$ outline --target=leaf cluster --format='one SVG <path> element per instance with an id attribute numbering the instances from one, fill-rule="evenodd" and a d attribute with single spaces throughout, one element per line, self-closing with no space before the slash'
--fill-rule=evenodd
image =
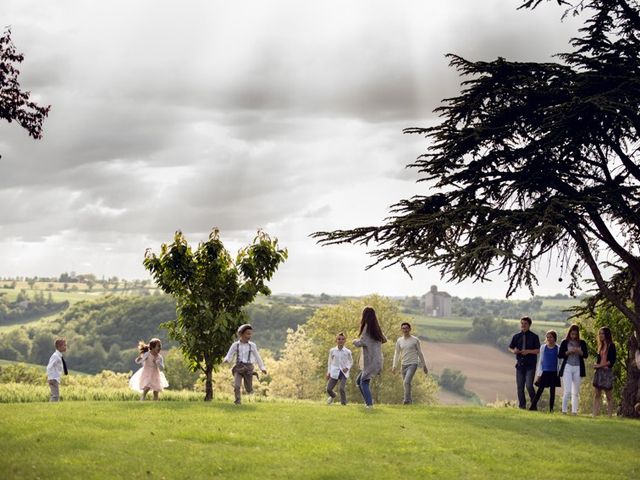
<path id="1" fill-rule="evenodd" d="M 25 60 L 23 54 L 17 52 L 11 38 L 11 31 L 8 27 L 0 37 L 0 118 L 10 123 L 15 120 L 19 124 L 36 140 L 42 137 L 42 125 L 50 110 L 50 106 L 39 106 L 34 102 L 30 100 L 31 93 L 21 89 L 18 79 L 20 72 L 17 66 Z"/>

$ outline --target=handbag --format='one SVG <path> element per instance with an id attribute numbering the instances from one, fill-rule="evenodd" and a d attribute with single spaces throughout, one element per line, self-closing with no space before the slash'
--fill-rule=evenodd
<path id="1" fill-rule="evenodd" d="M 593 386 L 598 389 L 605 390 L 611 390 L 613 387 L 614 379 L 614 375 L 612 369 L 608 368 L 600 368 L 595 370 L 593 381 Z"/>

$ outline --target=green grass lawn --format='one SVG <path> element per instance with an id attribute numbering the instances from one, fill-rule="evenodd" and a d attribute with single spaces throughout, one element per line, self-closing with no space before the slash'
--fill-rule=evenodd
<path id="1" fill-rule="evenodd" d="M 322 479 L 523 478 L 588 478 L 609 479 L 638 478 L 640 474 L 640 423 L 631 420 L 564 416 L 507 409 L 472 407 L 377 406 L 369 412 L 360 405 L 340 406 L 306 402 L 250 402 L 238 407 L 226 402 L 113 402 L 83 402 L 0 404 L 0 471 L 3 479 L 58 478 L 104 479 L 109 478 L 203 478 L 252 479 L 257 478 Z"/>

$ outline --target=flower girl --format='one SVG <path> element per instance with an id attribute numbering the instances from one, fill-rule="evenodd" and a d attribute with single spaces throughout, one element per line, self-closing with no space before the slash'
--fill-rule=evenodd
<path id="1" fill-rule="evenodd" d="M 140 353 L 134 361 L 138 364 L 142 364 L 142 366 L 131 378 L 129 382 L 130 388 L 141 393 L 141 401 L 146 399 L 147 394 L 151 389 L 153 392 L 153 399 L 158 401 L 159 392 L 168 387 L 168 383 L 163 372 L 164 366 L 163 356 L 159 354 L 162 347 L 160 339 L 155 338 L 150 340 L 148 345 L 140 341 L 138 347 Z"/>

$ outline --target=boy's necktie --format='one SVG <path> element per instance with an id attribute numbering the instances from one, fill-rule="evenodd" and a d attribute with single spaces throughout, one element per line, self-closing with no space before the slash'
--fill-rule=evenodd
<path id="1" fill-rule="evenodd" d="M 68 375 L 68 371 L 66 363 L 64 357 L 61 356 L 62 361 L 63 365 L 63 367 L 64 375 Z"/>

